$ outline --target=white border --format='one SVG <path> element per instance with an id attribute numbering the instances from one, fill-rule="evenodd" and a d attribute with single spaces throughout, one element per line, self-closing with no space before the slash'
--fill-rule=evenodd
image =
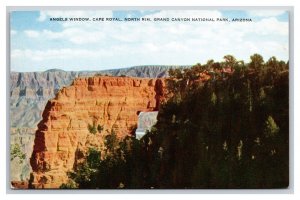
<path id="1" fill-rule="evenodd" d="M 293 0 L 277 1 L 264 0 L 258 1 L 254 0 L 250 1 L 239 1 L 233 0 L 225 1 L 221 1 L 212 0 L 200 3 L 198 0 L 189 0 L 179 1 L 173 0 L 171 5 L 167 0 L 161 2 L 156 0 L 152 0 L 148 2 L 144 0 L 122 1 L 121 3 L 116 0 L 112 0 L 108 2 L 93 2 L 97 0 L 87 0 L 83 1 L 73 0 L 49 0 L 45 2 L 38 2 L 31 0 L 8 0 L 1 2 L 0 12 L 1 28 L 1 37 L 0 44 L 5 45 L 7 40 L 6 35 L 7 30 L 5 30 L 6 24 L 6 6 L 92 6 L 98 5 L 103 6 L 170 6 L 168 5 L 177 6 L 193 6 L 197 5 L 204 6 L 279 6 L 294 6 L 295 35 L 299 35 L 299 29 L 297 26 L 297 19 L 299 19 L 299 8 Z M 1 93 L 0 102 L 2 114 L 0 120 L 0 124 L 2 136 L 0 146 L 2 147 L 2 151 L 0 151 L 2 160 L 1 171 L 1 180 L 0 195 L 5 199 L 7 198 L 12 199 L 16 198 L 29 199 L 53 198 L 53 195 L 42 196 L 38 195 L 26 195 L 21 197 L 20 195 L 7 195 L 6 185 L 7 181 L 5 177 L 7 172 L 3 161 L 6 160 L 6 141 L 4 137 L 7 128 L 6 119 L 4 119 L 4 110 L 6 110 L 9 105 L 5 104 L 7 99 L 5 94 L 7 82 L 6 79 L 6 70 L 5 66 L 6 54 L 4 48 L 0 48 L 1 62 L 0 81 Z M 294 90 L 299 83 L 299 79 L 294 79 L 294 75 L 299 74 L 297 67 L 294 68 L 294 74 L 291 70 L 290 81 L 291 90 L 290 101 L 291 112 L 292 116 L 294 110 L 295 120 L 299 110 L 296 103 L 299 102 L 299 93 L 295 90 Z M 236 194 L 210 195 L 204 194 L 200 197 L 216 199 L 219 197 L 227 199 L 250 199 L 263 196 L 259 195 L 246 195 Z M 299 190 L 296 186 L 294 189 L 295 195 L 264 195 L 264 199 L 266 197 L 274 199 L 296 199 Z M 141 197 L 138 195 L 132 195 L 128 196 L 123 194 L 116 197 L 126 199 L 144 198 L 149 199 L 157 198 L 156 195 L 148 195 Z M 295 133 L 293 141 L 289 142 L 291 147 L 294 141 L 299 141 L 297 134 L 300 126 L 296 122 L 291 128 L 291 132 L 293 128 Z M 297 38 L 295 37 L 291 44 L 291 48 L 295 47 L 295 52 L 300 52 L 297 43 Z M 295 170 L 294 175 L 295 187 L 299 182 L 297 179 L 299 173 Z M 294 165 L 294 169 L 299 169 L 298 161 L 295 155 Z M 178 193 L 167 198 L 177 198 L 184 197 Z M 71 199 L 81 199 L 82 195 L 71 195 Z M 194 199 L 199 197 L 198 195 L 189 195 L 189 198 Z M 295 57 L 295 66 L 300 62 Z M 297 149 L 297 145 L 295 145 L 295 150 L 293 151 L 296 156 Z M 255 190 L 251 190 L 245 193 L 255 193 Z M 216 191 L 209 189 L 210 193 L 215 193 Z M 108 198 L 116 195 L 104 195 Z M 143 193 L 150 193 L 146 191 L 140 191 Z M 175 193 L 172 190 L 167 193 Z M 237 189 L 235 193 L 241 193 Z M 293 49 L 292 49 L 290 56 L 292 56 Z M 292 64 L 292 59 L 290 59 L 290 63 Z M 114 193 L 116 191 L 109 191 Z M 92 193 L 90 190 L 88 193 Z M 82 9 L 81 7 L 77 9 Z"/>

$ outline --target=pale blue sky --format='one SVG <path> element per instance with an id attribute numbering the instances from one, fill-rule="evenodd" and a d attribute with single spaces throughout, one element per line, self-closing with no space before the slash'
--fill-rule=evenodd
<path id="1" fill-rule="evenodd" d="M 257 53 L 261 54 L 266 60 L 272 56 L 288 61 L 288 47 L 289 36 L 288 27 L 288 12 L 281 10 L 250 10 L 245 11 L 237 10 L 169 10 L 121 11 L 86 11 L 50 11 L 16 11 L 11 13 L 11 71 L 44 71 L 48 69 L 57 68 L 68 71 L 87 70 L 96 70 L 127 67 L 139 65 L 191 65 L 199 62 L 203 63 L 210 59 L 221 61 L 224 55 L 231 54 L 238 59 L 249 60 L 250 55 Z M 49 20 L 50 17 L 87 17 L 91 19 L 95 17 L 148 17 L 152 19 L 164 17 L 219 18 L 252 18 L 253 22 L 130 22 L 54 22 Z"/>

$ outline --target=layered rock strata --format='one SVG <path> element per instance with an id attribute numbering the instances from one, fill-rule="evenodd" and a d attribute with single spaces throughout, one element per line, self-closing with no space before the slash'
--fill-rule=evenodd
<path id="1" fill-rule="evenodd" d="M 76 77 L 89 77 L 94 76 L 97 74 L 107 74 L 113 76 L 125 76 L 151 78 L 160 78 L 168 76 L 168 69 L 178 67 L 183 68 L 189 66 L 137 66 L 135 67 L 97 71 L 65 71 L 57 69 L 53 69 L 42 72 L 10 72 L 10 79 L 10 136 L 11 146 L 19 146 L 21 151 L 24 152 L 26 157 L 22 160 L 18 159 L 18 157 L 11 160 L 10 165 L 11 169 L 10 177 L 11 181 L 28 181 L 31 168 L 29 161 L 32 151 L 34 134 L 37 128 L 37 124 L 42 120 L 42 112 L 44 109 L 48 100 L 54 98 L 57 93 L 62 87 L 70 85 Z"/>
<path id="2" fill-rule="evenodd" d="M 77 78 L 70 87 L 65 87 L 59 91 L 55 98 L 48 102 L 42 115 L 43 119 L 39 124 L 35 136 L 33 152 L 30 161 L 33 172 L 31 173 L 30 184 L 31 188 L 57 188 L 68 180 L 67 172 L 74 170 L 74 168 L 84 157 L 89 148 L 97 148 L 104 151 L 104 136 L 114 131 L 120 138 L 128 135 L 137 124 L 138 114 L 141 112 L 158 110 L 159 105 L 163 97 L 164 80 L 160 79 L 138 78 L 119 77 L 99 76 L 98 77 L 82 78 Z M 92 134 L 88 127 L 97 127 L 102 127 Z"/>

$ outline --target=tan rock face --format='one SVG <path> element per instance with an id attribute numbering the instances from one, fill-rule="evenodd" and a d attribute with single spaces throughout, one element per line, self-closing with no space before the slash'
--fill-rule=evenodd
<path id="1" fill-rule="evenodd" d="M 99 149 L 103 149 L 103 141 L 104 136 L 114 131 L 120 138 L 128 135 L 137 123 L 139 111 L 152 111 L 157 110 L 163 95 L 164 81 L 160 79 L 117 77 L 100 76 L 102 77 L 77 78 L 71 86 L 61 89 L 56 96 L 56 97 L 48 102 L 43 113 L 43 119 L 38 125 L 38 129 L 36 132 L 32 156 L 30 161 L 33 171 L 31 175 L 30 185 L 34 188 L 57 188 L 68 179 L 66 172 L 73 170 L 77 163 L 84 158 L 85 154 L 89 148 L 94 147 Z M 94 134 L 90 133 L 88 127 L 93 125 L 96 126 L 102 126 L 103 130 Z"/>

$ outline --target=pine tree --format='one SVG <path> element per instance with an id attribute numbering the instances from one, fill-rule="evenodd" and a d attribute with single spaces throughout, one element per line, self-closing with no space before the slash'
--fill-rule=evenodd
<path id="1" fill-rule="evenodd" d="M 274 120 L 272 116 L 268 116 L 268 118 L 265 123 L 265 132 L 264 132 L 266 137 L 269 138 L 267 137 L 272 137 L 277 136 L 275 135 L 279 132 L 279 128 Z"/>
<path id="2" fill-rule="evenodd" d="M 216 105 L 217 99 L 217 97 L 215 93 L 213 92 L 211 96 L 211 101 L 213 105 Z"/>

